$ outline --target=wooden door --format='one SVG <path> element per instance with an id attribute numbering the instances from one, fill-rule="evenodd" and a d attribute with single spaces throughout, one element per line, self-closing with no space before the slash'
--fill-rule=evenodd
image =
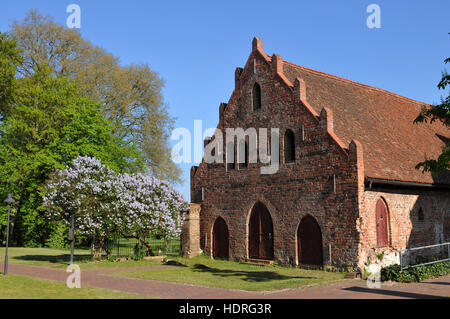
<path id="1" fill-rule="evenodd" d="M 322 239 L 320 227 L 316 221 L 313 217 L 308 215 L 304 217 L 301 221 L 297 231 L 298 247 L 298 256 L 300 264 L 319 265 L 323 265 Z"/>
<path id="2" fill-rule="evenodd" d="M 228 228 L 225 221 L 220 217 L 218 217 L 214 224 L 213 231 L 213 258 L 220 258 L 229 259 L 229 237 Z"/>
<path id="3" fill-rule="evenodd" d="M 388 236 L 388 218 L 387 209 L 383 201 L 384 200 L 379 199 L 376 205 L 376 224 L 377 242 L 377 246 L 380 247 L 385 247 L 389 245 Z"/>
<path id="4" fill-rule="evenodd" d="M 270 260 L 274 258 L 273 239 L 273 225 L 272 220 L 270 214 L 267 209 L 263 204 L 259 203 L 254 206 L 251 214 L 249 226 L 249 258 Z"/>

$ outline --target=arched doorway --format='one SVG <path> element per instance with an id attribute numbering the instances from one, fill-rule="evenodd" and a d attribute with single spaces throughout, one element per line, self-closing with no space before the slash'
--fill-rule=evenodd
<path id="1" fill-rule="evenodd" d="M 218 217 L 214 223 L 213 232 L 213 258 L 220 258 L 229 259 L 229 237 L 228 228 L 223 218 Z"/>
<path id="2" fill-rule="evenodd" d="M 249 224 L 249 258 L 271 260 L 274 258 L 273 238 L 273 226 L 272 219 L 268 210 L 263 204 L 258 202 L 253 208 L 251 214 Z"/>
<path id="3" fill-rule="evenodd" d="M 298 256 L 299 264 L 319 265 L 323 265 L 322 244 L 322 237 L 320 227 L 316 221 L 311 215 L 306 215 L 301 221 L 297 231 L 298 251 Z"/>
<path id="4" fill-rule="evenodd" d="M 377 202 L 376 207 L 376 226 L 377 242 L 377 246 L 380 247 L 385 247 L 389 245 L 388 234 L 388 215 L 386 206 L 383 200 L 379 199 Z"/>

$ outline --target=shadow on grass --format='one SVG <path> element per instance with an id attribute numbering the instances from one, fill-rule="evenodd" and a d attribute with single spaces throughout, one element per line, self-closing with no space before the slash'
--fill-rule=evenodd
<path id="1" fill-rule="evenodd" d="M 318 279 L 318 277 L 291 276 L 284 275 L 277 273 L 273 271 L 251 271 L 235 270 L 223 269 L 211 268 L 205 265 L 201 264 L 195 264 L 193 267 L 194 271 L 199 272 L 207 272 L 213 274 L 214 276 L 227 277 L 243 277 L 242 280 L 250 282 L 263 282 L 279 280 L 300 279 Z"/>
<path id="2" fill-rule="evenodd" d="M 11 257 L 11 259 L 29 261 L 39 261 L 53 263 L 68 264 L 70 261 L 70 254 L 63 254 L 59 255 L 22 255 Z M 74 255 L 74 262 L 84 262 L 89 261 L 91 260 L 91 256 L 89 255 Z"/>

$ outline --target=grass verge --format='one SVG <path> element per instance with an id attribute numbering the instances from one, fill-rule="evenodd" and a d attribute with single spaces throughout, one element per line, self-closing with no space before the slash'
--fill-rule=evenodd
<path id="1" fill-rule="evenodd" d="M 150 297 L 141 295 L 122 292 L 104 289 L 88 287 L 75 288 L 71 289 L 67 287 L 65 283 L 43 279 L 33 278 L 32 277 L 9 274 L 6 276 L 0 274 L 0 299 L 146 299 Z"/>

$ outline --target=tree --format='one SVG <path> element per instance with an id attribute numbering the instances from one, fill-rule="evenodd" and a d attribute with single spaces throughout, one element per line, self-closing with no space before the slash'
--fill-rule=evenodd
<path id="1" fill-rule="evenodd" d="M 182 195 L 170 186 L 167 182 L 161 181 L 153 177 L 140 174 L 129 174 L 125 173 L 118 176 L 117 187 L 118 215 L 121 220 L 121 232 L 124 237 L 137 239 L 136 249 L 140 246 L 145 246 L 145 255 L 152 255 L 154 254 L 148 241 L 149 234 L 157 234 L 166 239 L 180 235 L 182 217 L 183 213 L 187 211 L 188 206 Z"/>
<path id="2" fill-rule="evenodd" d="M 62 77 L 57 78 L 49 74 L 49 69 L 41 66 L 40 70 L 27 77 L 18 79 L 10 112 L 0 124 L 0 195 L 4 196 L 11 191 L 17 200 L 16 213 L 13 218 L 13 238 L 18 245 L 40 246 L 48 235 L 48 225 L 43 217 L 42 206 L 42 188 L 50 174 L 57 169 L 62 169 L 79 155 L 95 156 L 101 159 L 111 167 L 119 171 L 131 171 L 143 166 L 140 154 L 133 146 L 129 146 L 127 142 L 112 134 L 113 125 L 101 112 L 99 103 L 80 95 L 73 81 Z"/>
<path id="3" fill-rule="evenodd" d="M 80 34 L 76 31 L 57 24 L 49 17 L 32 10 L 22 23 L 15 21 L 12 27 L 11 34 L 17 38 L 19 47 L 22 51 L 23 63 L 19 70 L 22 75 L 29 76 L 48 65 L 55 76 L 64 76 L 75 80 L 82 95 L 87 96 L 102 103 L 102 111 L 114 125 L 114 134 L 124 140 L 128 141 L 142 151 L 145 156 L 147 170 L 154 176 L 176 182 L 181 181 L 181 171 L 170 159 L 170 150 L 168 146 L 169 133 L 173 127 L 174 119 L 169 115 L 167 106 L 164 102 L 161 92 L 163 85 L 163 80 L 145 64 L 121 66 L 117 57 L 83 39 Z"/>
<path id="4" fill-rule="evenodd" d="M 9 110 L 12 100 L 13 94 L 15 87 L 15 77 L 18 67 L 21 63 L 22 59 L 20 55 L 20 50 L 17 48 L 16 41 L 9 36 L 5 34 L 0 33 L 0 121 L 4 119 Z"/>
<path id="5" fill-rule="evenodd" d="M 101 256 L 103 248 L 109 256 L 110 252 L 107 244 L 107 240 L 112 233 L 118 229 L 121 220 L 118 217 L 116 208 L 117 204 L 115 190 L 116 176 L 115 172 L 103 164 L 96 157 L 79 156 L 65 169 L 58 170 L 52 174 L 46 185 L 45 194 L 43 200 L 43 204 L 46 210 L 46 217 L 50 220 L 61 220 L 67 225 L 71 224 L 72 215 L 74 215 L 74 226 L 78 233 L 93 238 L 94 257 Z"/>
<path id="6" fill-rule="evenodd" d="M 450 91 L 449 94 L 445 99 L 441 97 L 441 103 L 427 108 L 424 108 L 414 121 L 414 123 L 427 123 L 429 120 L 431 125 L 435 121 L 440 121 L 444 126 L 449 127 L 450 125 Z M 423 173 L 429 171 L 436 175 L 446 170 L 450 169 L 450 145 L 448 144 L 442 148 L 442 152 L 437 159 L 428 159 L 416 165 L 416 169 L 422 169 Z M 450 75 L 445 71 L 443 71 L 441 81 L 437 84 L 438 88 L 444 90 L 450 83 Z M 444 60 L 445 63 L 450 63 L 450 58 Z"/>
<path id="7" fill-rule="evenodd" d="M 72 214 L 75 214 L 75 227 L 79 233 L 88 235 L 95 239 L 95 256 L 101 256 L 101 250 L 105 249 L 109 257 L 110 251 L 106 241 L 115 233 L 128 238 L 137 238 L 137 247 L 142 245 L 146 247 L 146 255 L 152 255 L 153 253 L 147 239 L 150 233 L 157 233 L 167 238 L 177 236 L 180 231 L 181 214 L 187 210 L 187 204 L 181 195 L 166 182 L 159 181 L 158 179 L 140 174 L 117 174 L 95 158 L 87 157 L 77 157 L 68 168 L 56 171 L 48 181 L 44 198 L 44 205 L 49 219 L 61 219 L 69 226 Z"/>

